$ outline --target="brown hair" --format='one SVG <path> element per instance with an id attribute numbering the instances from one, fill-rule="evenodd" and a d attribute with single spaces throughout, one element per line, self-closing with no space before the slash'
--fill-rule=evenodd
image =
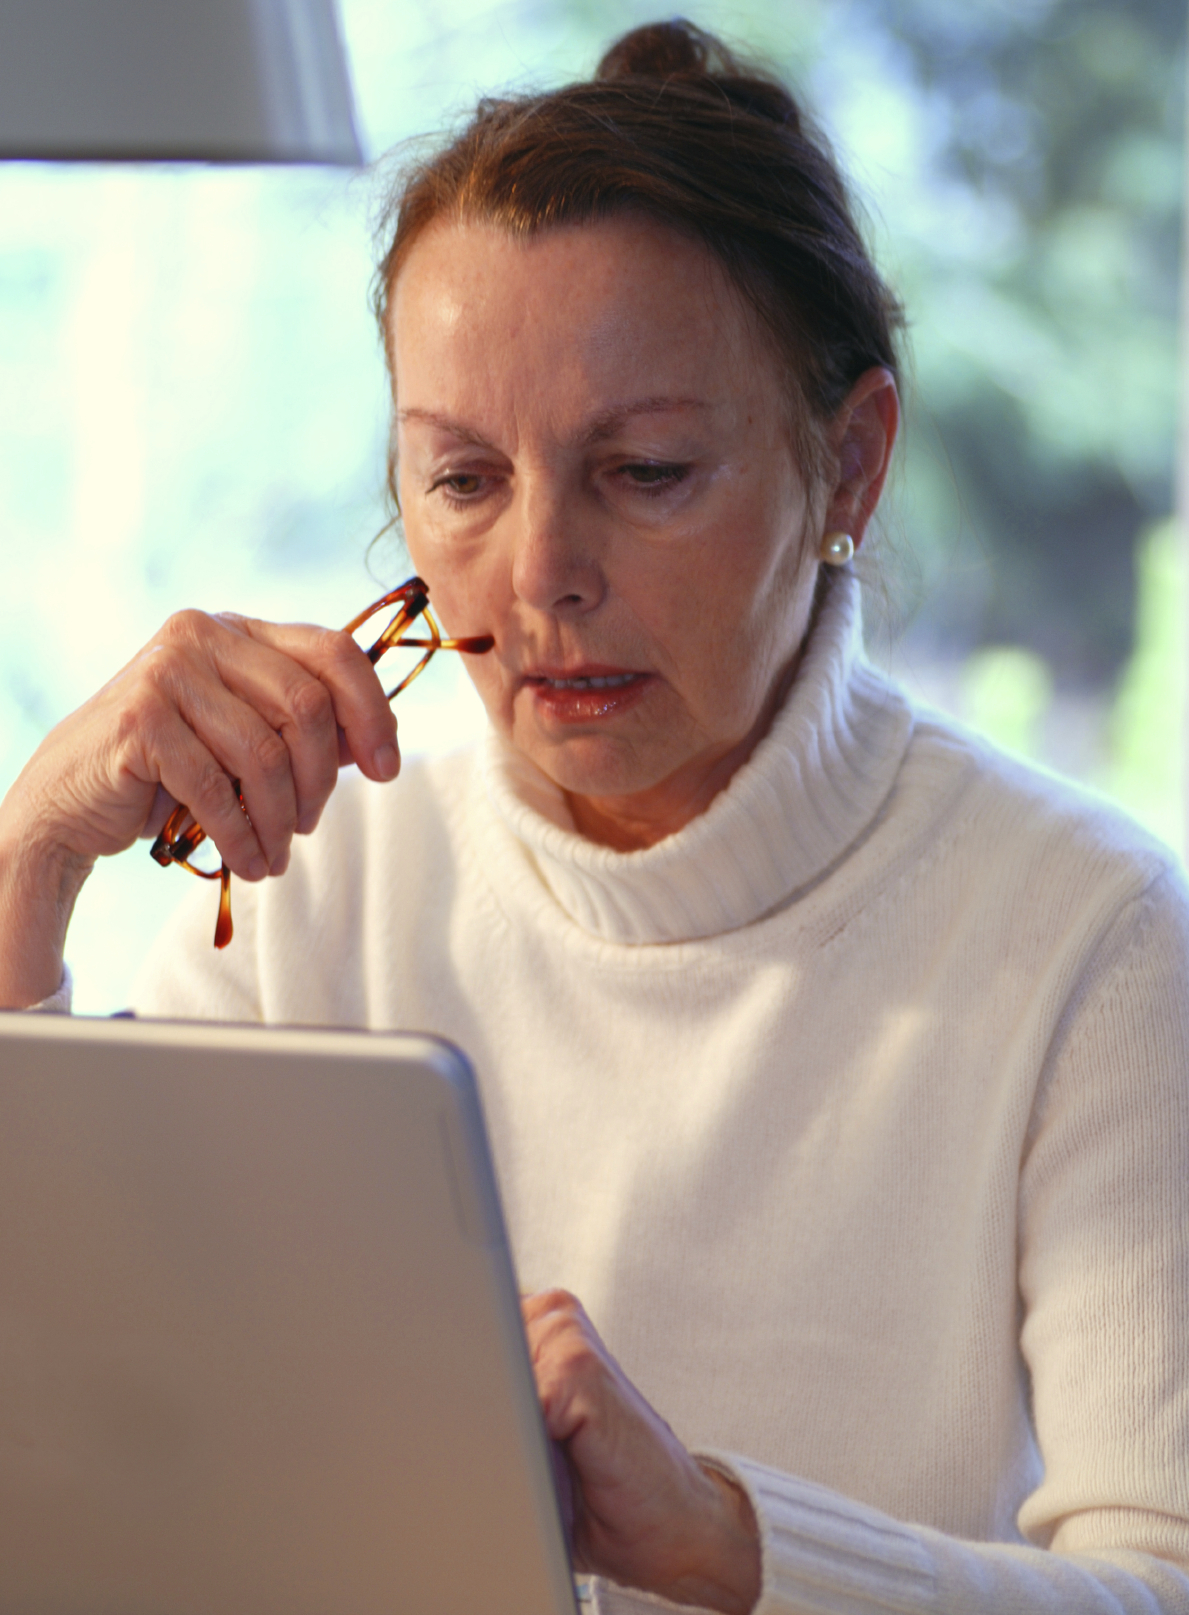
<path id="1" fill-rule="evenodd" d="M 861 239 L 844 182 L 825 143 L 775 76 L 745 64 L 720 41 L 681 18 L 636 29 L 612 44 L 592 78 L 548 93 L 482 101 L 468 125 L 450 144 L 408 173 L 383 210 L 379 233 L 385 243 L 372 298 L 388 355 L 387 320 L 392 287 L 416 239 L 439 216 L 490 221 L 521 237 L 552 227 L 597 221 L 621 210 L 637 211 L 700 241 L 715 255 L 773 337 L 784 371 L 798 445 L 814 472 L 820 470 L 820 426 L 835 414 L 857 377 L 874 365 L 898 374 L 897 334 L 904 322 L 899 304 L 874 267 Z"/>

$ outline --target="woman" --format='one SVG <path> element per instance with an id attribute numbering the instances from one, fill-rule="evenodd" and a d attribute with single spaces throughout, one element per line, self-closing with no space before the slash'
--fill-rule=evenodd
<path id="1" fill-rule="evenodd" d="M 669 1602 L 727 1611 L 1189 1610 L 1189 1455 L 1186 894 L 1171 857 L 1127 822 L 911 705 L 860 656 L 857 581 L 847 563 L 877 505 L 897 429 L 895 305 L 862 251 L 838 176 L 783 89 L 686 24 L 662 24 L 620 40 L 589 85 L 480 108 L 470 127 L 397 198 L 378 297 L 395 394 L 395 477 L 411 556 L 452 634 L 494 634 L 495 650 L 469 662 L 494 731 L 485 751 L 413 769 L 396 787 L 395 729 L 369 664 L 341 634 L 185 613 L 41 747 L 0 812 L 6 1004 L 66 1007 L 61 953 L 71 902 L 89 867 L 187 802 L 241 879 L 234 945 L 211 952 L 209 901 L 182 914 L 148 968 L 136 1005 L 143 1012 L 436 1030 L 468 1049 L 480 1074 L 543 1404 L 573 1485 L 576 1553 L 599 1609 L 631 1611 Z M 329 795 L 344 759 L 366 776 Z"/>

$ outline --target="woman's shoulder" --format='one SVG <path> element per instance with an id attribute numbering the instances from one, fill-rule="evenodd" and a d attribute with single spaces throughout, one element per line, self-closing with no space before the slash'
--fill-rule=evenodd
<path id="1" fill-rule="evenodd" d="M 1158 882 L 1184 887 L 1183 867 L 1177 853 L 1106 796 L 1001 748 L 952 717 L 922 705 L 914 705 L 912 735 L 897 784 L 896 807 L 908 820 L 919 823 L 939 846 L 948 846 L 976 872 L 980 881 L 999 880 L 1012 890 L 1031 889 L 1038 897 L 1058 889 L 1097 890 L 1108 900 L 1112 892 L 1123 902 Z"/>

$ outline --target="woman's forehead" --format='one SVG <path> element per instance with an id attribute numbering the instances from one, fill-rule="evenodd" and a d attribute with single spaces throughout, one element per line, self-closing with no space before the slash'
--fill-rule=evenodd
<path id="1" fill-rule="evenodd" d="M 535 386 L 552 388 L 581 379 L 596 392 L 628 390 L 634 394 L 766 391 L 779 386 L 775 367 L 763 350 L 754 315 L 709 250 L 685 235 L 636 214 L 517 237 L 489 222 L 438 221 L 423 233 L 409 253 L 390 300 L 390 342 L 402 400 L 431 382 L 455 389 L 519 377 Z"/>

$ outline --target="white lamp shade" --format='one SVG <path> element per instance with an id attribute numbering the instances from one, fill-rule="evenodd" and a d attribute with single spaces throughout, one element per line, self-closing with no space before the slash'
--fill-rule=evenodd
<path id="1" fill-rule="evenodd" d="M 94 159 L 358 164 L 363 161 L 354 124 L 350 84 L 333 0 L 0 0 L 0 157 L 55 160 Z"/>

